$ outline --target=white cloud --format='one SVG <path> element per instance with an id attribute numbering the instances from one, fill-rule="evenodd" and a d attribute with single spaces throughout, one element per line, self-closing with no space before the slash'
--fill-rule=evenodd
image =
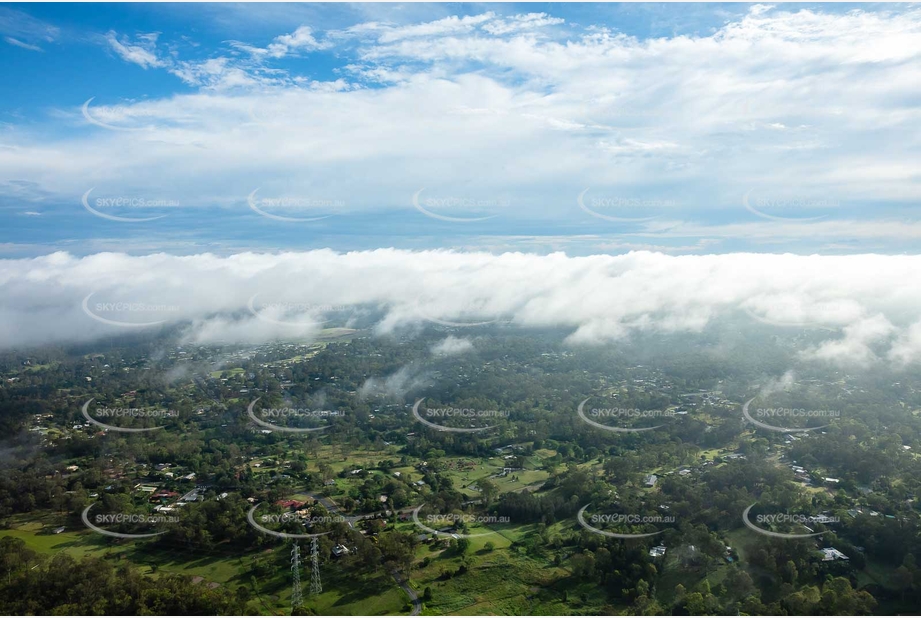
<path id="1" fill-rule="evenodd" d="M 778 392 L 787 391 L 797 383 L 794 370 L 788 370 L 781 377 L 769 379 L 766 383 L 762 385 L 759 391 L 759 396 L 763 398 Z"/>
<path id="2" fill-rule="evenodd" d="M 164 67 L 188 83 L 213 91 L 114 106 L 126 117 L 137 116 L 156 122 L 145 134 L 77 135 L 58 140 L 20 130 L 7 137 L 19 150 L 0 153 L 0 164 L 23 177 L 72 194 L 101 170 L 130 182 L 169 176 L 184 194 L 199 192 L 208 196 L 240 179 L 253 188 L 266 181 L 253 171 L 252 160 L 264 161 L 273 174 L 296 184 L 306 162 L 331 179 L 367 178 L 356 201 L 406 205 L 408 188 L 423 179 L 429 187 L 451 183 L 457 166 L 468 170 L 484 193 L 509 189 L 533 201 L 520 207 L 528 211 L 573 198 L 559 193 L 546 200 L 547 192 L 572 183 L 575 189 L 606 184 L 644 192 L 656 183 L 706 209 L 714 200 L 712 186 L 720 187 L 721 209 L 750 189 L 783 187 L 788 193 L 868 200 L 909 200 L 921 190 L 920 110 L 905 103 L 921 75 L 921 11 L 831 14 L 770 10 L 754 11 L 710 36 L 639 40 L 602 31 L 560 40 L 493 36 L 482 29 L 498 20 L 489 14 L 404 26 L 376 26 L 384 43 L 363 43 L 361 63 L 348 62 L 355 76 L 388 84 L 384 89 L 360 90 L 341 78 L 331 82 L 305 82 L 249 59 L 218 57 L 202 60 L 180 60 L 157 53 L 155 36 L 129 41 L 109 33 L 109 42 L 120 56 L 143 67 Z M 276 38 L 259 58 L 323 46 L 307 26 Z M 195 150 L 164 157 L 150 141 L 206 143 L 211 155 L 204 161 Z M 911 39 L 880 56 L 879 41 Z M 249 111 L 269 108 L 266 121 L 254 126 Z M 515 17 L 505 19 L 534 23 L 546 18 Z M 802 151 L 792 164 L 790 150 Z"/>
<path id="3" fill-rule="evenodd" d="M 312 30 L 309 26 L 303 25 L 296 29 L 293 33 L 283 35 L 276 37 L 270 45 L 264 50 L 267 55 L 273 58 L 281 58 L 293 52 L 302 50 L 307 51 L 313 51 L 328 48 L 331 44 L 323 42 L 319 42 L 312 34 Z"/>
<path id="4" fill-rule="evenodd" d="M 266 59 L 278 59 L 303 51 L 314 51 L 328 48 L 331 44 L 317 41 L 309 26 L 302 25 L 293 32 L 275 37 L 265 49 L 237 41 L 229 41 L 231 48 L 249 53 L 249 58 L 243 59 L 231 56 L 216 56 L 204 59 L 180 60 L 177 54 L 162 56 L 158 54 L 157 44 L 159 33 L 137 35 L 137 41 L 132 43 L 123 35 L 120 41 L 114 30 L 105 35 L 109 45 L 122 59 L 137 64 L 145 69 L 151 67 L 164 68 L 188 85 L 216 90 L 229 90 L 271 86 L 290 85 L 298 83 L 298 79 L 292 78 L 284 71 L 265 67 Z"/>
<path id="5" fill-rule="evenodd" d="M 110 33 L 109 42 L 120 56 L 143 67 L 161 67 L 203 91 L 96 108 L 110 126 L 126 125 L 143 131 L 82 131 L 71 134 L 14 125 L 5 133 L 0 165 L 10 177 L 27 180 L 68 204 L 92 186 L 111 192 L 162 192 L 164 177 L 185 206 L 220 203 L 245 208 L 245 196 L 258 186 L 265 197 L 280 194 L 338 199 L 357 210 L 408 208 L 414 191 L 487 200 L 512 196 L 508 219 L 591 221 L 602 235 L 620 231 L 577 210 L 574 197 L 587 186 L 597 194 L 679 200 L 681 218 L 666 210 L 656 221 L 630 228 L 632 246 L 662 247 L 662 238 L 743 239 L 753 242 L 817 238 L 840 247 L 855 239 L 879 240 L 870 250 L 886 248 L 885 240 L 917 241 L 921 236 L 915 208 L 921 188 L 921 113 L 913 86 L 921 81 L 921 10 L 914 7 L 827 13 L 759 5 L 709 35 L 639 39 L 598 28 L 550 28 L 558 18 L 544 13 L 504 16 L 491 13 L 401 25 L 370 21 L 336 33 L 319 33 L 306 26 L 271 39 L 263 48 L 236 42 L 230 55 L 188 60 L 158 52 L 154 35 L 129 40 Z M 823 221 L 763 221 L 742 210 L 741 196 L 754 189 L 756 193 L 852 200 L 862 212 L 828 210 Z M 320 81 L 270 67 L 271 59 L 333 44 L 346 75 Z"/>
<path id="6" fill-rule="evenodd" d="M 29 44 L 12 37 L 7 36 L 3 38 L 7 43 L 28 50 L 42 52 L 42 48 L 36 45 Z"/>
<path id="7" fill-rule="evenodd" d="M 717 321 L 735 318 L 759 326 L 751 316 L 764 316 L 788 324 L 807 319 L 827 329 L 825 342 L 805 352 L 804 359 L 863 366 L 888 360 L 898 364 L 921 361 L 921 288 L 904 284 L 915 279 L 921 265 L 921 256 L 815 256 L 736 254 L 673 257 L 658 253 L 639 252 L 616 256 L 567 257 L 563 254 L 420 252 L 382 249 L 345 253 L 322 250 L 301 253 L 173 256 L 158 254 L 138 257 L 109 253 L 77 258 L 61 252 L 35 259 L 0 261 L 0 284 L 6 292 L 0 300 L 0 340 L 7 346 L 86 340 L 124 331 L 126 327 L 106 325 L 83 312 L 82 302 L 90 292 L 89 312 L 112 321 L 188 323 L 186 338 L 191 341 L 265 341 L 280 338 L 310 338 L 322 325 L 322 307 L 360 306 L 386 309 L 377 332 L 425 325 L 425 316 L 445 321 L 471 321 L 471 316 L 508 321 L 512 327 L 555 327 L 569 330 L 571 344 L 597 345 L 616 341 L 638 331 L 663 333 L 698 332 Z M 448 339 L 436 348 L 454 352 L 465 348 L 465 339 Z M 108 309 L 106 303 L 119 302 L 154 308 L 135 311 Z"/>
<path id="8" fill-rule="evenodd" d="M 921 360 L 921 320 L 910 326 L 906 331 L 902 332 L 898 339 L 892 346 L 888 355 L 889 359 L 901 365 L 906 365 Z"/>
<path id="9" fill-rule="evenodd" d="M 368 378 L 359 389 L 359 396 L 363 398 L 375 397 L 402 398 L 409 392 L 423 386 L 425 382 L 423 375 L 419 374 L 417 369 L 407 366 L 390 375 L 383 378 Z"/>
<path id="10" fill-rule="evenodd" d="M 467 338 L 460 338 L 453 336 L 449 336 L 432 346 L 431 350 L 433 355 L 442 357 L 462 354 L 473 349 L 473 343 Z"/>
<path id="11" fill-rule="evenodd" d="M 802 356 L 807 359 L 830 361 L 845 364 L 855 364 L 866 366 L 879 362 L 880 358 L 874 350 L 874 345 L 888 341 L 897 330 L 882 313 L 873 316 L 860 319 L 843 327 L 844 337 L 836 340 L 826 342 L 813 349 L 805 351 Z M 902 350 L 890 350 L 890 355 L 904 362 L 905 355 Z"/>
<path id="12" fill-rule="evenodd" d="M 559 25 L 565 23 L 565 19 L 552 17 L 545 13 L 530 13 L 526 14 L 519 14 L 507 19 L 502 19 L 483 25 L 483 30 L 494 35 L 503 35 L 522 31 L 531 30 L 548 26 Z"/>
<path id="13" fill-rule="evenodd" d="M 0 8 L 0 34 L 7 35 L 5 39 L 8 43 L 36 51 L 42 51 L 37 47 L 40 42 L 49 43 L 54 42 L 60 35 L 59 28 L 32 16 L 25 12 L 11 8 L 9 4 Z"/>
<path id="14" fill-rule="evenodd" d="M 459 34 L 472 32 L 476 26 L 494 19 L 495 15 L 492 11 L 478 15 L 461 17 L 451 16 L 435 21 L 424 23 L 400 26 L 381 25 L 376 23 L 361 25 L 350 31 L 356 33 L 379 31 L 378 40 L 382 43 L 389 43 L 406 39 L 434 37 Z"/>
<path id="15" fill-rule="evenodd" d="M 132 42 L 125 36 L 120 41 L 115 31 L 109 31 L 105 37 L 111 48 L 124 60 L 138 65 L 145 69 L 167 66 L 167 62 L 157 57 L 156 47 L 158 33 L 152 33 L 139 35 L 136 42 Z"/>

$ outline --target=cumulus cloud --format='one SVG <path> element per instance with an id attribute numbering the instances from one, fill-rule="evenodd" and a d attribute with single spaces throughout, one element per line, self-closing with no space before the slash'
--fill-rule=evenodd
<path id="1" fill-rule="evenodd" d="M 433 355 L 442 357 L 458 355 L 469 351 L 473 349 L 473 343 L 467 338 L 460 338 L 453 336 L 449 336 L 432 346 L 431 350 Z"/>
<path id="2" fill-rule="evenodd" d="M 887 341 L 897 330 L 884 315 L 878 314 L 873 316 L 862 318 L 843 328 L 844 337 L 840 339 L 829 341 L 802 353 L 803 358 L 836 362 L 844 362 L 866 366 L 870 365 L 880 360 L 879 356 L 874 350 L 874 346 Z M 907 347 L 896 349 L 890 348 L 889 356 L 904 362 L 910 360 Z"/>
<path id="3" fill-rule="evenodd" d="M 921 357 L 921 321 L 914 323 L 905 331 L 900 334 L 898 340 L 894 342 L 888 353 L 888 358 L 893 361 L 899 364 L 904 365 L 915 361 Z"/>
<path id="4" fill-rule="evenodd" d="M 539 220 L 587 220 L 605 234 L 612 226 L 577 209 L 575 196 L 588 186 L 595 197 L 618 203 L 640 198 L 667 205 L 652 207 L 656 220 L 636 226 L 645 237 L 767 241 L 794 238 L 829 242 L 894 239 L 915 244 L 921 237 L 914 205 L 921 186 L 921 125 L 912 90 L 921 66 L 921 10 L 909 6 L 838 12 L 757 7 L 708 34 L 640 39 L 595 25 L 556 27 L 553 14 L 453 16 L 430 22 L 402 24 L 363 23 L 331 35 L 304 26 L 257 46 L 235 42 L 233 52 L 199 60 L 156 51 L 157 37 L 108 36 L 117 54 L 145 68 L 161 67 L 203 91 L 109 105 L 105 114 L 144 131 L 94 131 L 60 135 L 24 124 L 6 132 L 0 165 L 12 177 L 32 182 L 68 203 L 87 190 L 162 192 L 165 177 L 185 208 L 205 204 L 245 205 L 245 196 L 259 186 L 261 195 L 336 199 L 355 209 L 410 208 L 412 194 L 425 186 L 428 198 L 509 202 L 501 215 Z M 324 81 L 266 64 L 276 57 L 326 48 L 337 79 Z M 742 197 L 749 193 L 761 210 L 790 220 L 764 220 L 742 208 Z M 641 217 L 645 214 L 609 208 L 603 215 Z"/>
<path id="5" fill-rule="evenodd" d="M 744 319 L 759 327 L 754 317 L 770 316 L 781 327 L 827 329 L 825 342 L 804 352 L 806 359 L 840 363 L 912 363 L 921 360 L 921 288 L 904 284 L 914 280 L 921 265 L 921 256 L 817 256 L 734 254 L 675 257 L 651 252 L 573 257 L 560 253 L 546 254 L 381 250 L 340 253 L 329 250 L 273 254 L 244 253 L 222 257 L 206 254 L 188 256 L 101 254 L 78 258 L 62 252 L 34 259 L 0 261 L 0 339 L 6 347 L 90 339 L 115 333 L 143 331 L 173 324 L 182 325 L 188 341 L 259 341 L 313 337 L 334 316 L 345 321 L 344 308 L 355 307 L 367 317 L 369 307 L 384 314 L 375 327 L 378 333 L 433 323 L 504 323 L 513 327 L 567 328 L 571 345 L 599 345 L 617 341 L 635 332 L 672 333 L 697 332 L 722 319 Z M 398 391 L 415 377 L 403 372 L 389 384 L 369 383 L 368 390 Z M 464 338 L 445 339 L 434 351 L 457 351 L 466 347 Z"/>
<path id="6" fill-rule="evenodd" d="M 359 396 L 363 398 L 374 397 L 383 397 L 397 399 L 402 399 L 411 391 L 422 387 L 425 383 L 424 377 L 414 368 L 407 366 L 384 378 L 368 378 L 359 389 Z"/>
<path id="7" fill-rule="evenodd" d="M 303 50 L 306 51 L 311 51 L 328 48 L 331 44 L 319 41 L 314 37 L 312 28 L 306 25 L 301 25 L 294 32 L 276 37 L 268 47 L 264 49 L 252 47 L 243 47 L 247 50 L 257 55 L 266 55 L 272 58 L 282 58 L 292 53 Z"/>
<path id="8" fill-rule="evenodd" d="M 793 370 L 789 370 L 782 375 L 782 376 L 768 380 L 759 390 L 759 396 L 763 398 L 771 395 L 775 393 L 789 390 L 796 382 L 795 374 Z"/>
<path id="9" fill-rule="evenodd" d="M 497 20 L 484 25 L 483 30 L 491 34 L 498 35 L 503 35 L 516 32 L 527 31 L 554 25 L 559 25 L 565 23 L 565 19 L 552 17 L 545 13 L 530 13 L 515 15 L 510 18 Z"/>

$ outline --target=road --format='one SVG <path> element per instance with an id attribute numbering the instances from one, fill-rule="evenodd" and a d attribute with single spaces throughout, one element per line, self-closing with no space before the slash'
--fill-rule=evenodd
<path id="1" fill-rule="evenodd" d="M 351 525 L 358 521 L 375 518 L 381 516 L 383 512 L 373 513 L 361 515 L 341 515 L 341 512 L 337 504 L 329 498 L 318 493 L 314 492 L 306 494 L 312 498 L 319 502 L 330 514 L 340 515 Z"/>
<path id="2" fill-rule="evenodd" d="M 329 498 L 318 493 L 308 493 L 309 496 L 320 503 L 330 514 L 339 514 L 340 511 L 338 506 Z"/>
<path id="3" fill-rule="evenodd" d="M 400 576 L 396 571 L 391 571 L 391 575 L 395 581 L 407 594 L 412 601 L 413 607 L 410 616 L 416 616 L 421 615 L 422 608 L 422 604 L 417 592 L 404 580 Z M 318 493 L 309 493 L 308 495 L 318 501 L 330 514 L 340 514 L 340 508 L 329 498 Z M 359 520 L 375 516 L 373 515 L 367 515 L 363 516 L 346 516 L 345 518 L 349 521 L 350 525 Z"/>
<path id="4" fill-rule="evenodd" d="M 412 601 L 413 608 L 410 614 L 412 616 L 416 616 L 421 615 L 422 604 L 416 591 L 410 587 L 406 581 L 402 579 L 396 571 L 391 571 L 391 575 L 399 586 L 405 591 Z"/>

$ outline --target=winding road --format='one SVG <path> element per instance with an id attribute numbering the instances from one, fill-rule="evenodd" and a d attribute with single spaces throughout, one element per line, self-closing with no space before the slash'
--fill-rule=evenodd
<path id="1" fill-rule="evenodd" d="M 395 571 L 391 571 L 391 575 L 399 586 L 405 591 L 412 601 L 413 609 L 410 614 L 412 616 L 417 616 L 421 614 L 422 604 L 417 592 L 412 588 L 408 584 L 405 580 L 401 579 L 400 575 Z"/>
<path id="2" fill-rule="evenodd" d="M 417 616 L 421 615 L 422 607 L 422 603 L 417 592 L 409 586 L 406 580 L 402 579 L 397 571 L 389 572 L 395 581 L 406 593 L 409 597 L 414 607 L 409 615 L 413 616 Z M 319 502 L 330 514 L 339 514 L 341 509 L 329 498 L 315 492 L 306 494 Z M 374 515 L 366 515 L 364 516 L 345 516 L 350 525 L 357 521 L 371 517 Z"/>

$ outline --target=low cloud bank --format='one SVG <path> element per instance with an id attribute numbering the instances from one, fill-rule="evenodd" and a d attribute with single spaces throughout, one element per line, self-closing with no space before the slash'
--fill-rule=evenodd
<path id="1" fill-rule="evenodd" d="M 805 357 L 829 362 L 867 364 L 886 361 L 901 365 L 921 361 L 921 288 L 917 284 L 921 256 L 806 256 L 744 253 L 678 257 L 648 252 L 570 258 L 563 254 L 486 253 L 382 249 L 346 253 L 323 250 L 296 253 L 174 256 L 163 254 L 140 256 L 106 253 L 79 258 L 60 252 L 34 259 L 0 260 L 0 344 L 5 348 L 91 340 L 104 336 L 180 324 L 189 342 L 255 342 L 314 337 L 321 329 L 346 323 L 356 310 L 381 312 L 373 328 L 379 334 L 430 323 L 457 326 L 498 323 L 522 327 L 554 327 L 569 329 L 572 344 L 605 344 L 639 331 L 664 333 L 698 332 L 716 320 L 739 317 L 783 328 L 826 329 L 828 341 L 804 353 Z M 434 353 L 458 353 L 464 345 L 451 341 Z"/>

